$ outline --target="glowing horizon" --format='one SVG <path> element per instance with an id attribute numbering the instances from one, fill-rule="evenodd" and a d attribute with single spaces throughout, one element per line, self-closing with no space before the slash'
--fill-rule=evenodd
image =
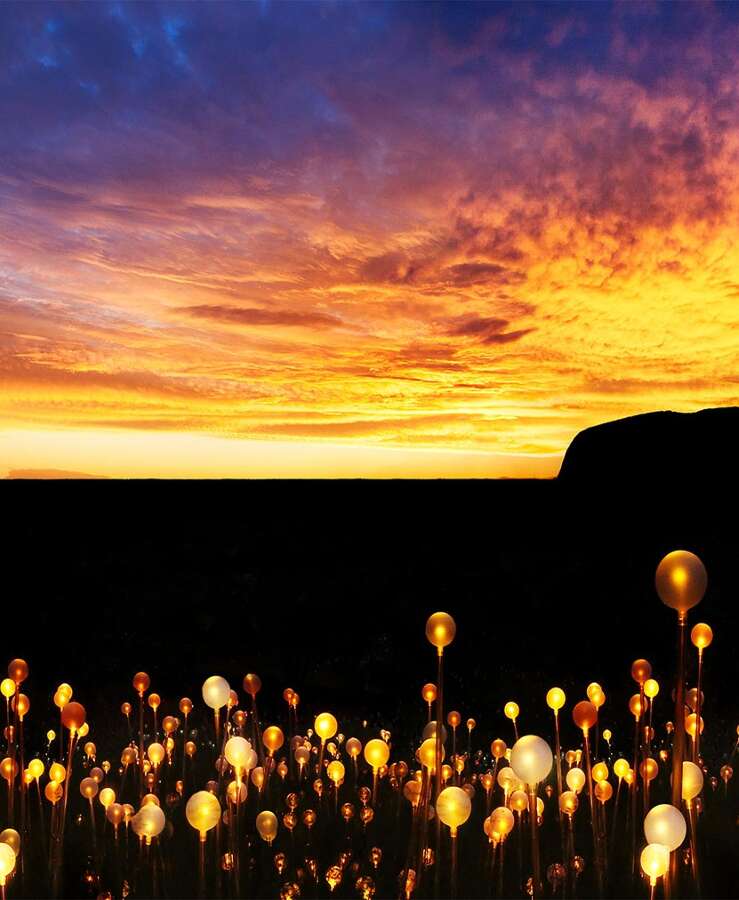
<path id="1" fill-rule="evenodd" d="M 575 433 L 595 423 L 657 409 L 689 410 L 739 404 L 739 56 L 739 8 L 688 4 L 475 5 L 262 3 L 251 5 L 38 5 L 0 9 L 5 34 L 0 157 L 0 472 L 56 469 L 122 477 L 550 477 Z"/>

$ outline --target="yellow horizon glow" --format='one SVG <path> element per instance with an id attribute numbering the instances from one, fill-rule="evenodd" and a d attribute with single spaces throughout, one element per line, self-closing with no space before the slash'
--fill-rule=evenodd
<path id="1" fill-rule="evenodd" d="M 9 431 L 0 432 L 0 458 L 4 461 L 0 476 L 35 478 L 58 477 L 211 479 L 226 478 L 272 479 L 277 478 L 501 478 L 549 478 L 557 474 L 561 460 L 558 455 L 532 457 L 494 454 L 482 451 L 411 449 L 294 441 L 248 441 L 202 435 L 156 434 L 131 434 L 105 430 Z M 50 444 L 54 446 L 54 467 L 48 465 Z"/>

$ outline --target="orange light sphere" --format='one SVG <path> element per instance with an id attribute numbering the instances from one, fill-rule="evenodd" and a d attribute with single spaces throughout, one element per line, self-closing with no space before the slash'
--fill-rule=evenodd
<path id="1" fill-rule="evenodd" d="M 547 693 L 546 698 L 546 702 L 550 709 L 557 712 L 563 707 L 566 701 L 566 696 L 564 691 L 558 687 L 552 687 Z"/>
<path id="2" fill-rule="evenodd" d="M 248 673 L 243 680 L 243 689 L 254 699 L 260 690 L 261 690 L 262 684 L 260 677 L 253 673 Z"/>
<path id="3" fill-rule="evenodd" d="M 447 721 L 450 726 L 451 727 L 455 728 L 459 726 L 461 722 L 461 714 L 457 711 L 452 711 L 448 712 Z"/>
<path id="4" fill-rule="evenodd" d="M 109 787 L 105 787 L 99 793 L 98 798 L 100 802 L 106 810 L 116 799 L 115 791 Z"/>
<path id="5" fill-rule="evenodd" d="M 592 766 L 592 777 L 594 782 L 604 781 L 608 779 L 608 773 L 609 775 L 608 767 L 605 763 L 601 761 Z"/>
<path id="6" fill-rule="evenodd" d="M 154 710 L 158 709 L 161 703 L 161 698 L 159 694 L 153 692 L 149 696 L 147 701 L 149 706 Z"/>
<path id="7" fill-rule="evenodd" d="M 9 785 L 14 781 L 17 776 L 19 768 L 18 763 L 8 756 L 0 762 L 0 773 L 4 779 L 8 782 Z"/>
<path id="8" fill-rule="evenodd" d="M 685 616 L 689 610 L 701 601 L 707 586 L 707 573 L 701 560 L 694 554 L 688 551 L 676 550 L 666 555 L 659 564 L 656 571 L 655 584 L 658 595 L 664 604 L 676 610 L 681 617 Z"/>
<path id="9" fill-rule="evenodd" d="M 8 666 L 8 676 L 14 681 L 16 685 L 20 685 L 28 676 L 29 669 L 25 660 L 21 659 L 13 659 Z"/>
<path id="10" fill-rule="evenodd" d="M 424 701 L 429 704 L 435 702 L 437 695 L 437 690 L 436 685 L 430 683 L 426 683 L 422 688 L 421 694 Z"/>
<path id="11" fill-rule="evenodd" d="M 72 732 L 77 732 L 85 724 L 86 716 L 85 708 L 79 702 L 73 701 L 64 706 L 61 714 L 62 724 Z"/>
<path id="12" fill-rule="evenodd" d="M 640 719 L 644 711 L 644 706 L 639 694 L 635 694 L 630 698 L 629 705 L 629 710 L 636 719 Z"/>
<path id="13" fill-rule="evenodd" d="M 613 767 L 614 773 L 619 779 L 623 779 L 626 775 L 629 770 L 629 765 L 627 761 L 622 758 L 618 758 L 614 763 Z"/>
<path id="14" fill-rule="evenodd" d="M 577 810 L 579 803 L 579 799 L 576 792 L 569 790 L 563 792 L 560 796 L 559 802 L 560 810 L 571 817 Z"/>
<path id="15" fill-rule="evenodd" d="M 658 694 L 660 689 L 659 684 L 654 678 L 648 678 L 644 683 L 644 692 L 645 696 L 651 700 L 655 698 Z"/>
<path id="16" fill-rule="evenodd" d="M 586 733 L 597 722 L 598 714 L 596 706 L 590 701 L 584 700 L 577 703 L 573 709 L 572 714 L 575 725 Z"/>
<path id="17" fill-rule="evenodd" d="M 49 774 L 50 780 L 62 783 L 66 777 L 66 770 L 64 766 L 56 762 L 49 767 Z"/>
<path id="18" fill-rule="evenodd" d="M 476 721 L 474 718 L 470 718 L 466 721 L 466 725 L 469 732 L 472 732 L 476 726 Z"/>
<path id="19" fill-rule="evenodd" d="M 30 709 L 30 701 L 27 695 L 18 692 L 11 703 L 11 708 L 15 711 L 17 710 L 20 721 L 22 721 Z"/>
<path id="20" fill-rule="evenodd" d="M 518 718 L 520 711 L 518 704 L 514 701 L 508 701 L 504 707 L 504 715 L 510 720 L 514 721 Z"/>
<path id="21" fill-rule="evenodd" d="M 45 785 L 44 793 L 47 800 L 54 804 L 62 798 L 63 794 L 63 789 L 60 783 L 55 781 L 50 781 Z"/>
<path id="22" fill-rule="evenodd" d="M 507 744 L 501 739 L 494 739 L 491 744 L 491 753 L 496 760 L 499 760 L 506 756 Z"/>
<path id="23" fill-rule="evenodd" d="M 594 791 L 596 797 L 600 802 L 605 803 L 612 797 L 613 791 L 611 784 L 607 780 L 603 780 L 596 783 Z"/>
<path id="24" fill-rule="evenodd" d="M 634 681 L 641 685 L 651 676 L 652 669 L 650 663 L 645 659 L 637 659 L 632 663 L 631 670 L 631 674 Z"/>
<path id="25" fill-rule="evenodd" d="M 284 735 L 281 729 L 277 726 L 270 726 L 263 731 L 263 743 L 271 755 L 282 747 L 284 743 Z"/>
<path id="26" fill-rule="evenodd" d="M 143 672 L 139 672 L 135 674 L 132 682 L 135 689 L 140 697 L 143 697 L 144 693 L 149 689 L 150 683 L 150 679 L 147 673 Z"/>
<path id="27" fill-rule="evenodd" d="M 649 782 L 653 780 L 657 777 L 659 770 L 658 762 L 649 756 L 639 765 L 639 770 L 643 780 Z"/>
<path id="28" fill-rule="evenodd" d="M 337 733 L 338 725 L 336 718 L 331 713 L 321 713 L 316 718 L 314 722 L 314 728 L 316 733 L 320 737 L 322 741 L 326 741 L 332 738 Z"/>
<path id="29" fill-rule="evenodd" d="M 179 710 L 184 716 L 188 716 L 192 712 L 193 706 L 193 701 L 188 697 L 183 697 L 179 702 Z"/>
<path id="30" fill-rule="evenodd" d="M 425 631 L 428 641 L 437 648 L 439 654 L 441 655 L 444 648 L 453 642 L 456 632 L 456 624 L 453 618 L 448 614 L 444 612 L 436 612 L 428 618 Z"/>
<path id="31" fill-rule="evenodd" d="M 372 768 L 374 772 L 386 764 L 389 758 L 390 753 L 390 749 L 387 743 L 381 739 L 372 739 L 365 744 L 364 751 L 364 757 L 366 761 Z"/>
<path id="32" fill-rule="evenodd" d="M 352 737 L 347 740 L 346 745 L 346 750 L 349 755 L 354 759 L 358 757 L 362 750 L 362 744 L 356 737 Z"/>
<path id="33" fill-rule="evenodd" d="M 162 727 L 165 734 L 168 735 L 172 734 L 177 728 L 179 723 L 177 719 L 173 716 L 166 716 L 162 722 Z"/>
<path id="34" fill-rule="evenodd" d="M 705 623 L 698 623 L 691 629 L 691 640 L 694 646 L 700 650 L 707 648 L 712 643 L 713 637 L 713 633 L 711 627 Z"/>
<path id="35" fill-rule="evenodd" d="M 694 712 L 685 717 L 685 731 L 693 738 L 695 738 L 698 727 L 698 717 Z M 704 730 L 704 721 L 702 717 L 700 719 L 700 733 L 702 734 Z"/>
<path id="36" fill-rule="evenodd" d="M 121 713 L 125 716 L 130 716 L 132 709 L 131 704 L 127 702 L 123 702 L 121 706 Z"/>

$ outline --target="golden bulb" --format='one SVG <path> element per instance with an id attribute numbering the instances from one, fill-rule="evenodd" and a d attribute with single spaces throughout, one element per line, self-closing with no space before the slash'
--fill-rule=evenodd
<path id="1" fill-rule="evenodd" d="M 435 702 L 437 695 L 437 689 L 435 685 L 431 683 L 428 683 L 423 686 L 421 693 L 424 701 L 429 704 Z"/>
<path id="2" fill-rule="evenodd" d="M 629 765 L 627 761 L 622 758 L 618 758 L 614 763 L 613 769 L 615 774 L 619 779 L 623 779 L 629 770 Z"/>
<path id="3" fill-rule="evenodd" d="M 284 735 L 281 729 L 277 726 L 270 726 L 263 731 L 263 743 L 271 756 L 273 754 L 284 745 Z"/>
<path id="4" fill-rule="evenodd" d="M 250 671 L 249 674 L 244 676 L 244 689 L 250 697 L 256 697 L 262 688 L 262 679 L 257 675 Z M 295 693 L 293 690 L 293 698 L 295 697 Z"/>
<path id="5" fill-rule="evenodd" d="M 277 834 L 278 826 L 277 816 L 270 811 L 263 811 L 258 814 L 256 821 L 257 830 L 264 841 L 271 845 Z"/>
<path id="6" fill-rule="evenodd" d="M 422 743 L 418 753 L 418 758 L 423 767 L 427 768 L 431 772 L 435 771 L 436 761 L 436 742 L 434 738 L 428 738 Z M 444 748 L 442 745 L 442 760 L 444 757 Z"/>
<path id="7" fill-rule="evenodd" d="M 150 685 L 150 679 L 147 673 L 143 672 L 139 672 L 135 674 L 132 682 L 135 690 L 141 698 L 148 689 Z"/>
<path id="8" fill-rule="evenodd" d="M 354 737 L 350 737 L 346 742 L 346 750 L 350 757 L 354 759 L 358 757 L 362 750 L 362 745 L 360 741 Z"/>
<path id="9" fill-rule="evenodd" d="M 442 822 L 450 828 L 451 834 L 455 835 L 458 828 L 468 820 L 471 812 L 471 800 L 467 793 L 459 787 L 451 786 L 442 790 L 438 796 L 436 804 L 436 812 Z"/>
<path id="10" fill-rule="evenodd" d="M 338 787 L 344 779 L 345 773 L 345 767 L 340 761 L 334 760 L 327 766 L 327 773 L 330 780 Z"/>
<path id="11" fill-rule="evenodd" d="M 513 701 L 508 701 L 504 707 L 504 713 L 506 717 L 513 721 L 514 721 L 518 718 L 520 710 L 518 704 Z"/>
<path id="12" fill-rule="evenodd" d="M 147 749 L 147 755 L 152 765 L 158 767 L 164 759 L 166 754 L 164 747 L 159 742 L 153 742 Z"/>
<path id="13" fill-rule="evenodd" d="M 504 757 L 506 753 L 507 747 L 506 743 L 501 739 L 494 739 L 491 744 L 491 752 L 493 756 L 497 761 Z"/>
<path id="14" fill-rule="evenodd" d="M 691 640 L 694 646 L 700 650 L 707 648 L 712 643 L 713 637 L 713 633 L 711 627 L 705 623 L 698 623 L 691 629 Z"/>
<path id="15" fill-rule="evenodd" d="M 430 616 L 426 624 L 426 637 L 431 644 L 437 648 L 440 655 L 443 651 L 443 649 L 453 641 L 456 633 L 456 625 L 453 618 L 445 612 L 437 612 Z"/>
<path id="16" fill-rule="evenodd" d="M 326 741 L 332 738 L 337 733 L 338 725 L 336 718 L 331 713 L 321 713 L 315 718 L 314 727 L 316 733 L 320 737 L 322 741 Z"/>
<path id="17" fill-rule="evenodd" d="M 564 691 L 558 687 L 552 687 L 547 693 L 546 698 L 546 702 L 550 709 L 556 712 L 560 710 L 564 705 L 566 701 L 566 696 Z"/>
<path id="18" fill-rule="evenodd" d="M 459 726 L 461 722 L 461 714 L 457 711 L 449 711 L 447 718 L 447 723 L 451 726 L 449 727 L 455 728 Z"/>
<path id="19" fill-rule="evenodd" d="M 185 813 L 189 824 L 199 832 L 201 841 L 205 839 L 207 832 L 216 826 L 220 818 L 221 812 L 220 804 L 216 796 L 208 791 L 201 790 L 192 795 L 187 802 Z"/>
<path id="20" fill-rule="evenodd" d="M 576 726 L 582 729 L 585 734 L 591 728 L 597 721 L 598 715 L 596 706 L 590 701 L 585 700 L 577 703 L 574 707 L 572 712 L 573 720 Z"/>
<path id="21" fill-rule="evenodd" d="M 516 790 L 509 796 L 509 807 L 516 812 L 522 813 L 524 811 L 528 808 L 528 796 L 524 790 Z"/>
<path id="22" fill-rule="evenodd" d="M 20 851 L 21 841 L 20 835 L 14 828 L 5 828 L 0 834 L 0 843 L 6 844 L 13 850 L 14 856 L 17 857 Z"/>
<path id="23" fill-rule="evenodd" d="M 49 774 L 50 780 L 62 783 L 66 777 L 66 770 L 64 766 L 56 762 L 49 767 Z"/>
<path id="24" fill-rule="evenodd" d="M 632 663 L 631 674 L 634 681 L 641 685 L 651 676 L 651 664 L 645 659 L 637 659 Z"/>
<path id="25" fill-rule="evenodd" d="M 654 699 L 659 692 L 659 685 L 657 681 L 652 678 L 648 678 L 644 683 L 644 693 L 646 697 L 650 699 Z"/>
<path id="26" fill-rule="evenodd" d="M 0 885 L 4 886 L 8 877 L 13 873 L 16 863 L 16 854 L 12 846 L 8 843 L 0 842 Z"/>
<path id="27" fill-rule="evenodd" d="M 45 767 L 43 761 L 37 758 L 33 758 L 28 764 L 28 768 L 34 779 L 38 780 L 45 771 Z"/>
<path id="28" fill-rule="evenodd" d="M 579 804 L 579 799 L 576 792 L 569 790 L 563 792 L 560 796 L 559 805 L 562 812 L 571 816 L 576 812 Z"/>
<path id="29" fill-rule="evenodd" d="M 28 676 L 28 665 L 24 659 L 13 659 L 8 666 L 8 676 L 14 681 L 16 685 L 20 685 Z"/>
<path id="30" fill-rule="evenodd" d="M 640 764 L 639 769 L 641 776 L 644 781 L 650 782 L 657 777 L 659 770 L 658 762 L 649 756 Z"/>
<path id="31" fill-rule="evenodd" d="M 650 843 L 641 852 L 640 860 L 641 868 L 645 875 L 649 878 L 651 887 L 655 885 L 657 878 L 664 876 L 668 871 L 670 859 L 670 850 L 665 846 L 658 843 Z"/>
<path id="32" fill-rule="evenodd" d="M 389 759 L 390 749 L 386 742 L 380 739 L 373 739 L 368 741 L 364 748 L 364 757 L 367 763 L 372 767 L 373 771 L 377 771 L 381 767 L 385 765 Z"/>
<path id="33" fill-rule="evenodd" d="M 594 782 L 605 781 L 608 779 L 609 772 L 608 767 L 605 763 L 601 761 L 592 766 L 592 777 Z"/>
<path id="34" fill-rule="evenodd" d="M 149 706 L 154 710 L 158 709 L 161 703 L 161 697 L 156 693 L 151 693 L 149 696 L 147 701 Z"/>
<path id="35" fill-rule="evenodd" d="M 107 787 L 102 789 L 99 793 L 99 800 L 103 807 L 107 809 L 107 807 L 111 805 L 116 800 L 116 796 L 115 791 L 111 788 Z"/>
<path id="36" fill-rule="evenodd" d="M 682 618 L 689 610 L 701 601 L 707 586 L 707 573 L 701 560 L 694 554 L 688 551 L 678 550 L 666 555 L 659 564 L 656 571 L 655 584 L 658 595 L 664 604 L 676 610 Z"/>
<path id="37" fill-rule="evenodd" d="M 15 695 L 16 689 L 16 683 L 10 677 L 3 679 L 0 683 L 0 691 L 6 699 L 10 699 Z"/>
<path id="38" fill-rule="evenodd" d="M 202 687 L 202 697 L 207 706 L 214 710 L 219 710 L 227 704 L 230 693 L 230 687 L 225 678 L 215 675 L 206 679 Z"/>
<path id="39" fill-rule="evenodd" d="M 61 717 L 63 725 L 73 733 L 79 731 L 85 722 L 86 716 L 85 708 L 79 703 L 72 701 L 67 704 L 62 710 Z"/>

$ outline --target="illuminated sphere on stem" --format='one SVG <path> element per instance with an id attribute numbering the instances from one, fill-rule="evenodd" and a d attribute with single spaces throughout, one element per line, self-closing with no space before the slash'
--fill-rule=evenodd
<path id="1" fill-rule="evenodd" d="M 320 737 L 322 741 L 326 741 L 334 737 L 338 730 L 338 724 L 336 719 L 331 713 L 321 713 L 316 718 L 314 722 L 314 728 L 316 733 Z"/>
<path id="2" fill-rule="evenodd" d="M 566 701 L 566 696 L 564 691 L 558 687 L 552 687 L 547 693 L 546 698 L 546 702 L 550 709 L 557 711 L 563 707 Z"/>
<path id="3" fill-rule="evenodd" d="M 682 800 L 689 801 L 698 796 L 703 788 L 704 778 L 703 773 L 699 766 L 690 761 L 683 761 L 682 791 Z"/>
<path id="4" fill-rule="evenodd" d="M 227 741 L 224 748 L 224 755 L 229 764 L 238 770 L 246 768 L 249 754 L 252 749 L 249 741 L 239 736 L 233 736 Z"/>
<path id="5" fill-rule="evenodd" d="M 147 691 L 150 685 L 150 679 L 147 673 L 143 672 L 137 672 L 133 679 L 133 687 L 141 697 Z"/>
<path id="6" fill-rule="evenodd" d="M 682 615 L 701 601 L 707 586 L 707 573 L 701 560 L 694 554 L 688 551 L 676 550 L 666 555 L 659 564 L 656 571 L 655 582 L 656 590 L 662 602 Z"/>
<path id="7" fill-rule="evenodd" d="M 518 718 L 520 711 L 518 704 L 514 701 L 508 701 L 504 707 L 504 713 L 506 717 L 513 721 Z"/>
<path id="8" fill-rule="evenodd" d="M 0 884 L 4 885 L 8 876 L 14 871 L 16 862 L 16 855 L 11 846 L 6 843 L 0 843 Z"/>
<path id="9" fill-rule="evenodd" d="M 427 723 L 423 730 L 422 735 L 423 740 L 436 737 L 436 720 L 432 720 Z M 447 737 L 447 733 L 446 729 L 442 724 L 441 730 L 442 744 L 446 743 Z"/>
<path id="10" fill-rule="evenodd" d="M 713 633 L 711 627 L 705 623 L 698 623 L 691 629 L 691 640 L 694 646 L 701 650 L 707 648 L 712 643 L 713 637 Z"/>
<path id="11" fill-rule="evenodd" d="M 551 770 L 553 762 L 552 752 L 546 741 L 535 735 L 524 735 L 513 745 L 510 763 L 517 777 L 530 786 L 540 783 L 547 777 Z"/>
<path id="12" fill-rule="evenodd" d="M 653 678 L 648 678 L 644 683 L 644 692 L 645 696 L 649 699 L 654 699 L 658 695 L 659 691 L 659 683 Z"/>
<path id="13" fill-rule="evenodd" d="M 29 669 L 25 660 L 21 659 L 13 659 L 8 666 L 8 676 L 18 685 L 25 681 L 28 676 Z"/>
<path id="14" fill-rule="evenodd" d="M 360 740 L 354 737 L 350 737 L 346 742 L 346 750 L 351 758 L 356 759 L 362 751 L 362 745 Z"/>
<path id="15" fill-rule="evenodd" d="M 273 812 L 269 811 L 261 811 L 256 818 L 256 827 L 262 839 L 271 845 L 277 834 L 278 826 L 277 818 Z"/>
<path id="16" fill-rule="evenodd" d="M 604 803 L 608 801 L 612 797 L 613 791 L 611 784 L 605 780 L 601 780 L 596 783 L 595 790 L 595 795 L 598 800 Z"/>
<path id="17" fill-rule="evenodd" d="M 436 806 L 436 812 L 442 822 L 447 825 L 454 834 L 458 827 L 466 822 L 471 812 L 471 801 L 469 795 L 459 787 L 451 786 L 442 790 L 438 796 Z"/>
<path id="18" fill-rule="evenodd" d="M 435 771 L 436 759 L 436 743 L 434 738 L 427 738 L 421 745 L 418 754 L 419 760 L 423 766 L 431 771 Z M 442 745 L 442 754 L 441 758 L 443 761 L 444 755 L 444 749 Z"/>
<path id="19" fill-rule="evenodd" d="M 0 843 L 4 843 L 11 847 L 15 856 L 17 857 L 20 851 L 21 840 L 20 835 L 14 828 L 7 828 L 0 833 Z"/>
<path id="20" fill-rule="evenodd" d="M 222 708 L 227 704 L 230 693 L 230 687 L 227 681 L 220 676 L 213 675 L 206 679 L 202 687 L 202 693 L 203 699 L 207 706 L 215 710 Z"/>
<path id="21" fill-rule="evenodd" d="M 243 684 L 244 689 L 252 698 L 256 697 L 257 693 L 261 690 L 262 684 L 260 677 L 253 673 L 249 673 L 244 677 Z"/>
<path id="22" fill-rule="evenodd" d="M 14 681 L 10 678 L 4 678 L 0 684 L 0 692 L 7 700 L 13 697 L 16 691 L 16 685 Z"/>
<path id="23" fill-rule="evenodd" d="M 675 807 L 669 804 L 661 804 L 654 807 L 649 811 L 644 820 L 644 833 L 648 843 L 662 844 L 672 851 L 676 850 L 684 841 L 686 834 L 686 824 L 683 814 Z"/>
<path id="24" fill-rule="evenodd" d="M 154 741 L 147 749 L 147 755 L 152 765 L 159 766 L 165 758 L 166 752 L 162 744 Z"/>
<path id="25" fill-rule="evenodd" d="M 386 742 L 380 739 L 373 739 L 368 741 L 364 748 L 364 757 L 367 763 L 372 767 L 374 772 L 386 764 L 389 758 L 390 749 Z"/>
<path id="26" fill-rule="evenodd" d="M 559 805 L 562 812 L 570 816 L 575 813 L 579 805 L 579 799 L 577 793 L 572 790 L 564 791 L 560 796 Z"/>
<path id="27" fill-rule="evenodd" d="M 208 791 L 201 790 L 192 795 L 187 803 L 185 813 L 189 824 L 199 832 L 201 839 L 205 838 L 206 833 L 217 825 L 221 812 L 220 804 L 216 796 Z"/>
<path id="28" fill-rule="evenodd" d="M 426 683 L 422 688 L 422 697 L 425 702 L 429 704 L 435 702 L 437 695 L 437 690 L 436 686 L 432 683 Z"/>
<path id="29" fill-rule="evenodd" d="M 264 730 L 262 739 L 266 749 L 272 754 L 281 748 L 284 742 L 284 735 L 281 729 L 277 726 L 270 726 Z"/>
<path id="30" fill-rule="evenodd" d="M 142 807 L 132 820 L 131 825 L 135 833 L 139 836 L 143 836 L 148 840 L 159 835 L 165 827 L 166 821 L 165 816 L 160 807 L 154 804 L 149 804 Z"/>
<path id="31" fill-rule="evenodd" d="M 439 650 L 440 652 L 453 641 L 456 633 L 456 625 L 453 618 L 449 614 L 442 612 L 436 612 L 429 617 L 426 624 L 426 636 L 429 642 Z"/>
<path id="32" fill-rule="evenodd" d="M 566 774 L 565 778 L 568 788 L 578 794 L 581 792 L 586 782 L 586 776 L 583 770 L 578 767 L 572 767 Z"/>
<path id="33" fill-rule="evenodd" d="M 650 663 L 645 659 L 637 659 L 632 663 L 631 674 L 634 681 L 638 684 L 643 684 L 651 675 L 652 668 Z"/>
<path id="34" fill-rule="evenodd" d="M 340 761 L 334 760 L 327 766 L 327 774 L 329 778 L 337 787 L 343 781 L 345 774 L 345 767 Z"/>
<path id="35" fill-rule="evenodd" d="M 598 714 L 596 706 L 590 701 L 584 700 L 577 703 L 574 707 L 572 712 L 573 720 L 576 726 L 586 732 L 597 723 Z"/>
<path id="36" fill-rule="evenodd" d="M 670 852 L 667 846 L 657 843 L 650 843 L 641 851 L 640 862 L 642 870 L 649 879 L 651 885 L 655 885 L 657 878 L 665 875 L 669 868 L 670 856 Z"/>
<path id="37" fill-rule="evenodd" d="M 63 725 L 71 731 L 75 732 L 80 730 L 85 723 L 86 715 L 84 707 L 79 703 L 72 701 L 63 708 L 61 715 Z"/>
<path id="38" fill-rule="evenodd" d="M 80 781 L 80 792 L 82 796 L 89 800 L 94 798 L 98 792 L 98 785 L 94 778 L 86 777 Z"/>
<path id="39" fill-rule="evenodd" d="M 510 809 L 503 807 L 497 807 L 492 812 L 490 818 L 491 830 L 499 835 L 503 839 L 512 831 L 515 824 L 515 819 Z"/>

